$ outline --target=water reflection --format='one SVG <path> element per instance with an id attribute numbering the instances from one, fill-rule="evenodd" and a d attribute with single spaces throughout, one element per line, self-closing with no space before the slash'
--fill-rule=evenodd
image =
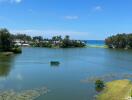
<path id="1" fill-rule="evenodd" d="M 0 54 L 0 77 L 7 77 L 9 74 L 12 68 L 12 63 L 14 59 L 14 55 L 10 56 L 4 56 Z"/>

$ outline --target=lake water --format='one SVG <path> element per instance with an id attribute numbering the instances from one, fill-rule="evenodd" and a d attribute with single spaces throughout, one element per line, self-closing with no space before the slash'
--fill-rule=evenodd
<path id="1" fill-rule="evenodd" d="M 1 57 L 0 55 L 0 89 L 6 90 L 11 89 L 17 90 L 18 91 L 27 89 L 40 88 L 44 86 L 48 87 L 51 91 L 45 95 L 40 96 L 37 100 L 94 100 L 94 97 L 97 93 L 93 82 L 89 82 L 89 79 L 91 79 L 91 77 L 103 77 L 107 75 L 107 81 L 111 80 L 111 78 L 116 79 L 120 78 L 118 77 L 108 76 L 110 74 L 118 74 L 119 76 L 125 73 L 126 74 L 131 74 L 132 72 L 132 51 L 130 50 L 116 50 L 100 48 L 82 48 L 62 49 L 58 49 L 38 48 L 23 48 L 23 53 L 19 55 L 15 55 L 10 57 Z M 55 61 L 53 60 L 61 62 L 59 66 L 52 66 L 50 65 L 50 61 Z"/>

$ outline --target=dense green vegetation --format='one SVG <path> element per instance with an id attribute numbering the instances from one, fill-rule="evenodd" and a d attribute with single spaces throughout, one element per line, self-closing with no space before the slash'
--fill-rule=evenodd
<path id="1" fill-rule="evenodd" d="M 9 51 L 11 48 L 11 36 L 8 30 L 6 29 L 1 29 L 0 32 L 0 49 L 4 51 Z"/>
<path id="2" fill-rule="evenodd" d="M 10 33 L 7 29 L 0 29 L 0 51 L 4 52 L 8 52 L 21 53 L 21 48 L 14 46 L 13 41 L 13 35 L 11 34 Z"/>
<path id="3" fill-rule="evenodd" d="M 96 91 L 100 92 L 101 91 L 104 89 L 105 85 L 103 81 L 98 79 L 97 81 L 96 79 L 95 86 Z"/>
<path id="4" fill-rule="evenodd" d="M 21 53 L 21 49 L 20 46 L 24 46 L 24 45 L 28 46 L 39 47 L 57 48 L 71 48 L 80 47 L 84 47 L 86 46 L 85 43 L 81 42 L 83 41 L 77 40 L 71 40 L 69 36 L 68 35 L 63 38 L 60 36 L 54 36 L 50 39 L 44 38 L 41 36 L 36 36 L 32 37 L 28 35 L 24 34 L 12 34 L 6 29 L 0 29 L 0 50 L 3 51 L 11 51 L 15 53 Z"/>
<path id="5" fill-rule="evenodd" d="M 126 48 L 127 49 L 132 48 L 132 32 L 131 34 L 127 34 L 123 33 L 124 34 L 119 34 L 111 36 L 106 39 L 105 40 L 106 46 L 107 44 L 109 48 Z"/>
<path id="6" fill-rule="evenodd" d="M 42 47 L 57 48 L 68 48 L 81 47 L 85 47 L 86 46 L 85 43 L 82 42 L 78 40 L 71 40 L 69 36 L 65 36 L 63 39 L 61 36 L 55 36 L 53 37 L 51 38 L 53 39 L 44 39 L 41 37 L 33 37 L 33 41 L 31 45 L 35 47 Z"/>
<path id="7" fill-rule="evenodd" d="M 32 39 L 32 37 L 28 35 L 19 33 L 20 34 L 12 34 L 12 39 L 15 40 L 20 40 L 24 42 L 25 43 L 27 41 L 31 41 Z"/>

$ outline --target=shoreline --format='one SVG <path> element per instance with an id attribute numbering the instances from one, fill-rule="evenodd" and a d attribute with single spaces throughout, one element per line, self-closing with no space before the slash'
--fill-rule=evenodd
<path id="1" fill-rule="evenodd" d="M 0 55 L 5 56 L 9 56 L 15 54 L 12 52 L 6 51 L 8 52 L 0 52 Z"/>
<path id="2" fill-rule="evenodd" d="M 85 47 L 90 48 L 108 48 L 108 46 L 106 45 L 88 45 Z"/>

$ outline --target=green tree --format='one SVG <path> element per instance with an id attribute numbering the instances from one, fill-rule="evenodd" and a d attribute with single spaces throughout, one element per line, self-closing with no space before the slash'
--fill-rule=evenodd
<path id="1" fill-rule="evenodd" d="M 41 36 L 34 36 L 33 39 L 33 41 L 39 41 L 37 42 L 43 41 L 43 37 Z"/>
<path id="2" fill-rule="evenodd" d="M 14 37 L 14 39 L 18 39 L 24 41 L 24 42 L 27 41 L 31 41 L 32 40 L 31 36 L 25 35 L 27 34 L 23 34 L 17 33 L 19 34 L 13 35 Z"/>
<path id="3" fill-rule="evenodd" d="M 63 40 L 62 47 L 65 48 L 71 47 L 71 41 L 69 36 L 67 35 L 66 35 Z"/>
<path id="4" fill-rule="evenodd" d="M 4 29 L 0 29 L 0 49 L 4 51 L 9 51 L 11 48 L 11 43 L 12 43 L 11 39 L 11 35 L 9 31 L 7 29 L 3 28 Z"/>
<path id="5" fill-rule="evenodd" d="M 103 90 L 105 86 L 103 81 L 98 79 L 97 81 L 96 79 L 95 86 L 96 91 L 100 92 L 101 91 Z"/>
<path id="6" fill-rule="evenodd" d="M 111 36 L 105 39 L 106 46 L 107 45 L 109 46 L 107 47 L 114 48 L 132 48 L 132 34 L 128 34 L 122 33 L 123 34 L 119 34 Z"/>
<path id="7" fill-rule="evenodd" d="M 52 39 L 52 41 L 61 41 L 62 39 L 62 37 L 60 36 L 53 36 Z"/>

